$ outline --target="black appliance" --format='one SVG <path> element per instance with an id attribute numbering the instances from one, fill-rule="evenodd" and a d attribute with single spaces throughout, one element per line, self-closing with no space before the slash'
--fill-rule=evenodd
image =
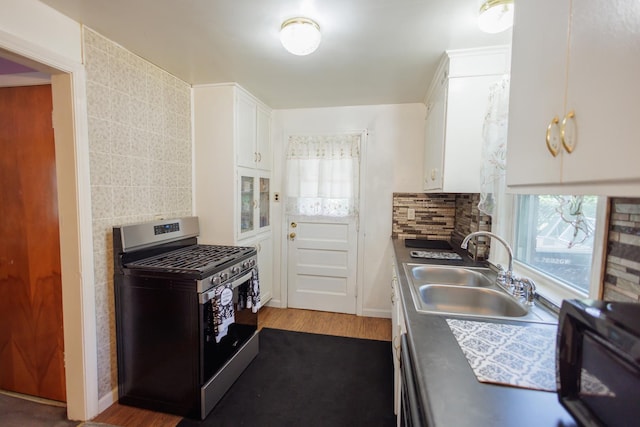
<path id="1" fill-rule="evenodd" d="M 610 302 L 587 300 L 565 300 L 561 307 L 557 340 L 557 356 L 556 371 L 559 401 L 582 426 L 617 426 L 636 425 L 640 417 L 640 406 L 637 401 L 637 393 L 640 389 L 640 304 L 634 303 Z"/>
<path id="2" fill-rule="evenodd" d="M 257 328 L 259 301 L 256 249 L 248 247 L 197 244 L 199 226 L 197 216 L 113 227 L 114 267 L 119 403 L 203 420 L 228 389 L 258 353 L 259 346 Z"/>
<path id="3" fill-rule="evenodd" d="M 400 367 L 402 380 L 401 397 L 399 424 L 400 427 L 421 427 L 428 424 L 424 420 L 423 409 L 415 380 L 415 376 L 413 368 L 413 362 L 409 353 L 410 351 L 406 334 L 401 334 L 401 363 Z"/>

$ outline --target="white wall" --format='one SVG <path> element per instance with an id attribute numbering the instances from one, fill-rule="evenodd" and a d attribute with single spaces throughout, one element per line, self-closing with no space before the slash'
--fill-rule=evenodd
<path id="1" fill-rule="evenodd" d="M 27 42 L 43 47 L 56 54 L 69 60 L 80 63 L 82 62 L 81 25 L 64 15 L 37 0 L 0 0 L 0 30 Z"/>
<path id="2" fill-rule="evenodd" d="M 360 296 L 359 314 L 367 316 L 390 317 L 390 304 L 391 250 L 390 239 L 392 227 L 392 192 L 421 192 L 423 161 L 424 122 L 426 111 L 424 104 L 401 104 L 308 109 L 274 110 L 272 121 L 272 136 L 274 157 L 273 176 L 274 191 L 284 197 L 283 188 L 284 155 L 286 148 L 285 135 L 293 133 L 312 133 L 368 130 L 368 137 L 363 152 L 365 171 L 361 179 L 365 208 L 361 215 L 361 229 L 364 233 L 364 245 L 358 249 L 364 252 L 364 268 L 358 273 L 363 274 L 364 295 Z M 274 265 L 283 265 L 283 244 L 287 243 L 283 236 L 283 203 L 274 203 L 273 219 L 274 233 Z M 284 291 L 282 285 L 286 281 L 285 268 L 274 272 L 274 284 L 272 305 L 280 306 Z"/>

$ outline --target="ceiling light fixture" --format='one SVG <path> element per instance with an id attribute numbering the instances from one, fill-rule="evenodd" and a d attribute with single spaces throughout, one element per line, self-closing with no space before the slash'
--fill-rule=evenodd
<path id="1" fill-rule="evenodd" d="M 286 50 L 295 55 L 301 56 L 310 54 L 316 50 L 320 44 L 321 38 L 320 28 L 318 24 L 311 19 L 298 17 L 287 20 L 282 24 L 280 35 L 280 39 Z"/>
<path id="2" fill-rule="evenodd" d="M 488 33 L 498 33 L 506 30 L 513 26 L 513 19 L 514 7 L 513 0 L 486 0 L 479 9 L 478 25 L 481 30 Z"/>

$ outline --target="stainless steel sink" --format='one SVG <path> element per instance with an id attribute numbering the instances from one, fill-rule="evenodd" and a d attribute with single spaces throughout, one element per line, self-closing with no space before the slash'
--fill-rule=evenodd
<path id="1" fill-rule="evenodd" d="M 411 263 L 405 263 L 404 268 L 409 284 L 416 311 L 423 313 L 515 320 L 532 322 L 557 323 L 555 316 L 546 310 L 535 305 L 531 307 L 524 305 L 506 292 L 495 283 L 496 273 L 489 268 L 430 265 Z"/>
<path id="2" fill-rule="evenodd" d="M 528 315 L 528 310 L 513 298 L 503 292 L 492 289 L 451 285 L 423 285 L 418 288 L 419 296 L 424 310 L 428 310 L 453 313 L 488 316 L 515 317 L 520 317 Z"/>
<path id="3" fill-rule="evenodd" d="M 492 273 L 490 269 L 486 268 L 462 267 L 443 266 L 414 264 L 405 264 L 409 267 L 411 279 L 421 283 L 444 284 L 463 286 L 491 286 L 495 279 L 491 280 L 488 276 Z"/>

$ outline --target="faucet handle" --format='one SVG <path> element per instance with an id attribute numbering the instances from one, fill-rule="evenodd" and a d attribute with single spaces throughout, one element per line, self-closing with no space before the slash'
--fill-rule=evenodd
<path id="1" fill-rule="evenodd" d="M 526 305 L 533 305 L 534 303 L 536 292 L 536 287 L 534 282 L 531 278 L 524 277 L 518 280 L 520 284 L 524 295 Z"/>
<path id="2" fill-rule="evenodd" d="M 510 287 L 512 282 L 512 272 L 504 269 L 503 265 L 498 264 L 497 267 L 498 271 L 497 273 L 496 282 L 501 286 L 508 290 L 509 290 Z"/>

